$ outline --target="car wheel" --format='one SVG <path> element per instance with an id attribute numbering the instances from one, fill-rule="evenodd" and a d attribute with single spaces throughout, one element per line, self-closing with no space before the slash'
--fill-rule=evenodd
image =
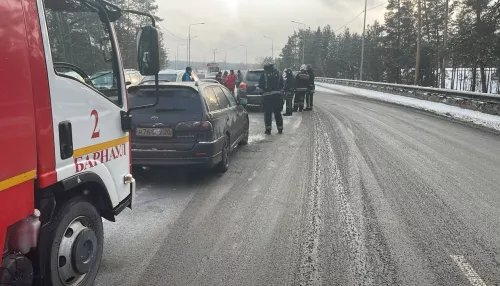
<path id="1" fill-rule="evenodd" d="M 242 145 L 247 145 L 249 140 L 249 122 L 247 119 L 247 123 L 245 125 L 245 131 L 243 139 L 241 140 L 239 144 Z"/>
<path id="2" fill-rule="evenodd" d="M 230 145 L 228 136 L 225 136 L 224 147 L 223 145 L 222 152 L 222 158 L 221 162 L 217 165 L 216 170 L 222 173 L 225 173 L 229 168 L 229 145 Z"/>
<path id="3" fill-rule="evenodd" d="M 47 239 L 45 260 L 46 270 L 45 276 L 49 285 L 65 286 L 68 285 L 92 285 L 97 275 L 101 261 L 103 249 L 103 228 L 101 216 L 94 206 L 89 202 L 80 197 L 75 197 L 66 202 L 62 206 L 57 212 L 51 224 Z"/>

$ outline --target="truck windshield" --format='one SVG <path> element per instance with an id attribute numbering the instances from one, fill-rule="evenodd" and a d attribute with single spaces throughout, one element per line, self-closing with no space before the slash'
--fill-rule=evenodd
<path id="1" fill-rule="evenodd" d="M 119 94 L 119 77 L 115 63 L 115 55 L 111 41 L 110 24 L 104 21 L 106 17 L 95 7 L 85 1 L 71 0 L 62 1 L 44 0 L 44 8 L 52 56 L 56 73 L 61 76 L 77 80 L 81 84 L 85 84 L 99 91 L 117 104 L 121 105 L 121 98 Z M 76 73 L 85 81 L 72 75 Z"/>

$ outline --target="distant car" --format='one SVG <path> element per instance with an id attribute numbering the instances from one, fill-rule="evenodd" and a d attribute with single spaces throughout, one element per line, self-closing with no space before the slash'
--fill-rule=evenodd
<path id="1" fill-rule="evenodd" d="M 180 82 L 174 83 L 160 82 L 160 97 L 159 104 L 154 108 L 136 110 L 132 112 L 132 164 L 138 166 L 156 166 L 193 165 L 208 168 L 217 168 L 224 173 L 229 168 L 229 160 L 228 153 L 235 149 L 238 144 L 247 144 L 249 135 L 249 117 L 243 106 L 239 104 L 234 96 L 223 85 L 207 82 Z M 155 99 L 154 89 L 147 85 L 136 85 L 129 88 L 128 94 L 130 107 L 152 103 Z"/>
<path id="2" fill-rule="evenodd" d="M 170 82 L 182 82 L 182 76 L 184 75 L 185 71 L 186 70 L 162 70 L 164 71 L 160 71 L 158 75 L 159 81 Z M 154 76 L 145 76 L 140 83 L 140 84 L 144 84 L 149 85 L 154 84 Z M 199 80 L 198 75 L 197 77 L 196 73 L 192 72 L 192 76 L 194 80 L 195 81 Z"/>
<path id="3" fill-rule="evenodd" d="M 203 78 L 205 79 L 200 79 L 201 82 L 207 82 L 220 84 L 219 83 L 217 80 L 213 79 L 209 79 Z"/>
<path id="4" fill-rule="evenodd" d="M 211 73 L 206 73 L 205 75 L 205 79 L 215 79 L 218 73 L 219 72 L 209 72 Z"/>
<path id="5" fill-rule="evenodd" d="M 142 79 L 143 77 L 138 70 L 132 69 L 125 69 L 124 71 L 125 77 L 125 81 L 127 86 L 132 85 L 138 84 Z"/>
<path id="6" fill-rule="evenodd" d="M 113 78 L 113 72 L 110 70 L 102 70 L 104 71 L 99 71 L 95 73 L 90 77 L 93 85 L 97 88 L 100 89 L 111 89 L 116 85 Z"/>
<path id="7" fill-rule="evenodd" d="M 264 73 L 264 69 L 256 69 L 247 71 L 243 78 L 243 80 L 238 87 L 238 100 L 246 101 L 246 105 L 250 107 L 255 106 L 261 107 L 262 103 L 262 97 L 263 91 L 258 87 L 260 76 Z"/>
<path id="8" fill-rule="evenodd" d="M 60 74 L 65 75 L 82 82 L 85 83 L 85 81 L 83 77 L 81 75 L 74 71 L 70 71 L 66 72 L 60 72 Z"/>
<path id="9" fill-rule="evenodd" d="M 117 85 L 113 78 L 113 72 L 110 70 L 104 70 L 95 73 L 90 77 L 93 85 L 99 89 L 111 89 Z M 132 69 L 125 69 L 124 72 L 125 78 L 125 82 L 127 87 L 131 85 L 138 84 L 142 80 L 142 76 L 138 70 Z"/>

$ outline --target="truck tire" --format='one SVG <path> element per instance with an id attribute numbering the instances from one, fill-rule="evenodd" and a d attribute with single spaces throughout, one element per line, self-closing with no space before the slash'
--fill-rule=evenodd
<path id="1" fill-rule="evenodd" d="M 45 285 L 63 286 L 92 285 L 97 275 L 101 260 L 103 249 L 103 228 L 101 216 L 94 206 L 82 197 L 75 197 L 64 203 L 58 210 L 50 226 L 49 233 L 48 242 L 52 242 L 48 247 L 45 259 L 46 271 L 44 278 Z"/>

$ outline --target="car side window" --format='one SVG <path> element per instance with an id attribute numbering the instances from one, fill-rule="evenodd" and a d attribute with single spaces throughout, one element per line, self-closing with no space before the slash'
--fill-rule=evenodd
<path id="1" fill-rule="evenodd" d="M 227 88 L 221 87 L 221 88 L 223 91 L 229 102 L 231 107 L 237 105 L 236 99 L 234 97 L 229 91 Z"/>
<path id="2" fill-rule="evenodd" d="M 214 86 L 213 89 L 216 95 L 220 105 L 221 109 L 229 108 L 231 107 L 230 103 L 228 99 L 224 93 L 221 87 L 217 86 Z"/>
<path id="3" fill-rule="evenodd" d="M 208 87 L 204 89 L 204 96 L 205 100 L 210 112 L 216 111 L 222 108 L 220 108 L 220 107 L 215 93 L 211 87 Z"/>

